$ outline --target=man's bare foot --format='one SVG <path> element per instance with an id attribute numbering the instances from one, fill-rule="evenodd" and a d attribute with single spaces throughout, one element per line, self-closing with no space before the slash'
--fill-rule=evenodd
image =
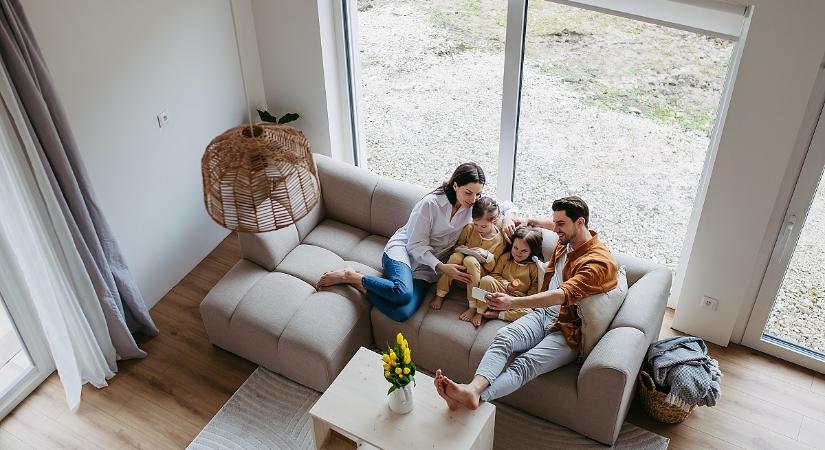
<path id="1" fill-rule="evenodd" d="M 474 308 L 469 308 L 463 312 L 460 316 L 460 320 L 469 322 L 470 321 L 471 321 L 476 313 L 476 309 Z"/>
<path id="2" fill-rule="evenodd" d="M 475 313 L 471 321 L 471 322 L 475 327 L 479 327 L 481 325 L 482 321 L 483 314 L 479 313 Z"/>
<path id="3" fill-rule="evenodd" d="M 440 310 L 442 306 L 444 301 L 444 297 L 441 297 L 437 296 L 432 299 L 430 303 L 430 308 L 434 310 Z"/>
<path id="4" fill-rule="evenodd" d="M 363 294 L 367 293 L 361 282 L 364 273 L 351 267 L 345 267 L 345 268 L 329 271 L 323 274 L 316 285 L 316 289 L 341 284 L 349 284 L 359 290 Z"/>
<path id="5" fill-rule="evenodd" d="M 449 409 L 453 411 L 457 410 L 460 406 L 456 401 L 446 395 L 445 389 L 444 376 L 439 368 L 436 372 L 434 380 L 434 384 L 436 388 L 439 395 L 444 399 L 447 404 Z"/>
<path id="6" fill-rule="evenodd" d="M 480 400 L 480 396 L 470 385 L 464 384 L 458 384 L 454 382 L 447 377 L 443 375 L 444 383 L 444 389 L 447 396 L 459 404 L 471 410 L 476 410 L 479 406 Z"/>
<path id="7" fill-rule="evenodd" d="M 495 311 L 488 310 L 483 313 L 482 314 L 484 318 L 493 319 L 495 319 L 499 317 L 499 313 L 496 311 Z"/>

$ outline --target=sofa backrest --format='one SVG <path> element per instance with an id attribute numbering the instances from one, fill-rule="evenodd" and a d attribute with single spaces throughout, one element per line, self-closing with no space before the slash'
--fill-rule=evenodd
<path id="1" fill-rule="evenodd" d="M 363 169 L 320 155 L 314 155 L 318 169 L 326 218 L 336 220 L 380 236 L 389 237 L 406 223 L 414 205 L 427 194 L 428 190 L 423 187 L 375 175 Z"/>

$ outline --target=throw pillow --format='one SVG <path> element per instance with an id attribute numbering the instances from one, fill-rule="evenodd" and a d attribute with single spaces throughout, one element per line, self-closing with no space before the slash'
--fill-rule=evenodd
<path id="1" fill-rule="evenodd" d="M 628 286 L 625 267 L 621 266 L 618 273 L 618 285 L 609 292 L 590 296 L 581 300 L 578 305 L 578 313 L 582 321 L 580 351 L 580 359 L 586 358 L 607 330 L 621 306 L 627 294 Z"/>

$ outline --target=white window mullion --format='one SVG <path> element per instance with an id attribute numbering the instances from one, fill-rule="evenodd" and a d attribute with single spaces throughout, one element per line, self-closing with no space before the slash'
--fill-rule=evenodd
<path id="1" fill-rule="evenodd" d="M 504 200 L 512 200 L 515 171 L 515 161 L 517 146 L 519 114 L 520 107 L 522 76 L 522 67 L 526 29 L 527 0 L 509 0 L 508 5 L 505 52 L 505 61 L 503 81 L 498 177 L 497 184 L 497 198 Z"/>

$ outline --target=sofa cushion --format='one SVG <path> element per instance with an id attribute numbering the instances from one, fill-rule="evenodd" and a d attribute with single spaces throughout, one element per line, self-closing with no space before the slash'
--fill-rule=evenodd
<path id="1" fill-rule="evenodd" d="M 371 211 L 371 225 L 369 229 L 373 234 L 390 237 L 400 228 L 406 224 L 410 213 L 417 202 L 427 194 L 428 190 L 423 187 L 387 178 L 382 176 L 378 181 L 373 195 Z"/>
<path id="2" fill-rule="evenodd" d="M 257 348 L 264 348 L 278 345 L 278 341 L 283 331 L 294 315 L 302 306 L 306 299 L 315 293 L 315 289 L 310 285 L 292 276 L 282 273 L 274 272 L 266 275 L 248 290 L 230 318 L 229 332 L 235 342 L 255 342 Z"/>
<path id="3" fill-rule="evenodd" d="M 382 259 L 385 247 L 388 239 L 382 236 L 374 235 L 370 235 L 362 240 L 351 250 L 345 255 L 349 260 L 356 261 L 372 268 L 379 272 L 383 273 Z"/>
<path id="4" fill-rule="evenodd" d="M 580 351 L 580 360 L 586 358 L 599 340 L 605 334 L 625 299 L 628 290 L 625 267 L 621 266 L 617 275 L 618 281 L 616 287 L 608 292 L 589 296 L 581 300 L 577 305 L 578 313 L 582 321 Z"/>
<path id="5" fill-rule="evenodd" d="M 366 230 L 371 228 L 371 212 L 372 196 L 379 177 L 363 169 L 320 155 L 314 155 L 318 169 L 322 193 L 324 209 L 326 217 Z"/>
<path id="6" fill-rule="evenodd" d="M 306 236 L 306 238 L 301 243 L 321 247 L 331 251 L 338 255 L 343 256 L 348 255 L 362 240 L 368 236 L 367 232 L 360 229 L 334 220 L 327 219 L 322 222 Z"/>
<path id="7" fill-rule="evenodd" d="M 238 233 L 241 252 L 244 258 L 257 264 L 263 268 L 270 271 L 275 270 L 276 266 L 300 243 L 299 235 L 295 225 L 291 225 L 285 228 L 268 232 L 260 233 Z"/>

